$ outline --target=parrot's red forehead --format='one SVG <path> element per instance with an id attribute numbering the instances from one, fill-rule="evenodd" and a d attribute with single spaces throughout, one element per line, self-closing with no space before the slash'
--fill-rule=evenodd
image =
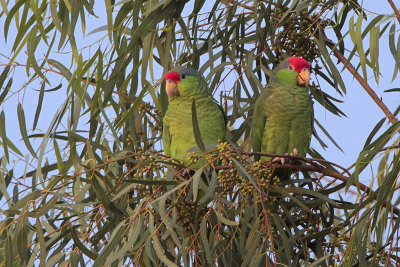
<path id="1" fill-rule="evenodd" d="M 300 73 L 303 68 L 307 68 L 309 69 L 311 67 L 309 63 L 304 59 L 300 57 L 292 57 L 288 59 L 289 64 L 293 66 L 296 71 Z"/>
<path id="2" fill-rule="evenodd" d="M 164 80 L 171 80 L 176 83 L 181 80 L 179 73 L 177 71 L 174 71 L 167 73 L 164 78 L 166 79 Z"/>

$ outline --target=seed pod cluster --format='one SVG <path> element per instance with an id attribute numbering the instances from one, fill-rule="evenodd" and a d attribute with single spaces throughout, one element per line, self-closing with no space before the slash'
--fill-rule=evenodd
<path id="1" fill-rule="evenodd" d="M 217 187 L 216 194 L 224 198 L 226 198 L 229 193 L 233 193 L 234 191 L 234 187 L 239 184 L 240 184 L 240 179 L 236 169 L 232 168 L 230 169 L 226 169 L 219 171 L 217 178 L 221 186 Z"/>
<path id="2" fill-rule="evenodd" d="M 161 155 L 156 151 L 152 151 L 146 152 L 140 151 L 132 156 L 132 157 L 126 165 L 129 169 L 128 170 L 131 174 L 130 178 L 136 179 L 151 180 L 163 180 L 165 179 L 160 177 L 166 177 L 166 169 L 163 164 L 160 163 L 160 159 Z M 149 195 L 154 190 L 158 187 L 158 185 L 144 184 L 137 184 L 132 189 L 135 194 L 140 197 L 144 197 Z"/>
<path id="3" fill-rule="evenodd" d="M 154 107 L 149 104 L 151 103 L 144 102 L 140 104 L 138 108 L 142 116 L 148 115 L 147 116 L 149 117 L 148 121 L 148 125 L 150 128 L 153 133 L 158 134 L 162 132 L 162 124 L 160 120 L 161 117 L 162 119 L 162 115 L 160 111 Z"/>
<path id="4" fill-rule="evenodd" d="M 229 143 L 225 141 L 226 142 L 220 142 L 220 144 L 216 146 L 219 151 L 219 159 L 220 159 L 222 164 L 225 165 L 231 164 L 232 163 L 232 159 L 240 159 L 240 155 L 238 155 L 238 154 Z"/>
<path id="5" fill-rule="evenodd" d="M 207 208 L 205 207 L 201 207 L 201 203 L 192 199 L 185 200 L 187 199 L 183 199 L 178 203 L 177 208 L 177 213 L 178 215 L 177 220 L 183 227 L 188 234 L 192 233 L 192 228 L 191 228 L 194 224 L 198 224 L 207 212 Z M 182 198 L 186 198 L 186 195 L 183 195 Z"/>
<path id="6" fill-rule="evenodd" d="M 317 38 L 319 36 L 315 36 L 318 28 L 323 30 L 327 26 L 329 25 L 329 20 L 321 19 L 317 13 L 310 13 L 308 9 L 304 9 L 296 11 L 292 11 L 288 14 L 286 14 L 289 8 L 279 3 L 275 3 L 271 22 L 279 31 L 275 36 L 275 38 L 272 42 L 272 48 L 279 62 L 286 56 L 299 56 L 305 58 L 308 62 L 312 62 L 321 55 L 316 45 L 312 39 Z M 328 1 L 320 1 L 320 5 L 325 9 L 328 8 L 332 8 L 336 1 L 330 1 L 330 3 L 322 3 Z"/>

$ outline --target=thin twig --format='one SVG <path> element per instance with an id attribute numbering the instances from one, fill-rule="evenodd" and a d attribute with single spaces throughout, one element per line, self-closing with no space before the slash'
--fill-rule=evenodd
<path id="1" fill-rule="evenodd" d="M 399 22 L 400 24 L 400 14 L 398 10 L 392 0 L 388 0 L 389 3 L 394 11 L 395 14 L 397 19 Z"/>
<path id="2" fill-rule="evenodd" d="M 323 159 L 313 158 L 306 158 L 293 155 L 286 155 L 269 153 L 261 152 L 241 152 L 241 154 L 244 154 L 250 156 L 255 155 L 260 156 L 264 156 L 274 158 L 279 157 L 303 161 L 315 166 L 321 166 L 317 164 L 316 165 L 315 161 L 318 162 L 329 164 L 333 166 L 341 169 L 345 172 L 350 176 L 351 175 L 347 169 L 333 162 L 328 161 Z"/>

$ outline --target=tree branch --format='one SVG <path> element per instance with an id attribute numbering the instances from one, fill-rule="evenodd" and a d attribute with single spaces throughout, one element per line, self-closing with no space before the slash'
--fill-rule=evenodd
<path id="1" fill-rule="evenodd" d="M 400 14 L 398 10 L 392 0 L 388 0 L 389 3 L 394 11 L 395 15 L 396 15 L 397 19 L 399 22 L 400 24 Z"/>
<path id="2" fill-rule="evenodd" d="M 317 172 L 326 176 L 332 177 L 342 181 L 346 183 L 348 182 L 350 178 L 336 171 L 315 163 L 315 161 L 313 165 L 303 164 L 289 164 L 273 163 L 268 161 L 264 163 L 270 167 L 281 169 L 289 169 L 294 171 L 298 171 Z M 371 195 L 375 192 L 367 186 L 361 183 L 356 183 L 355 181 L 351 184 L 356 187 L 359 185 L 359 188 L 368 195 Z M 384 202 L 382 205 L 385 207 L 392 209 L 395 214 L 399 216 L 400 214 L 400 209 L 393 206 L 389 202 Z M 228 165 L 215 166 L 215 169 L 218 170 L 235 168 L 230 164 Z M 295 156 L 281 155 L 283 156 L 292 158 L 292 157 L 301 159 L 308 162 L 307 159 Z M 255 152 L 258 154 L 269 154 L 269 153 Z M 374 196 L 375 201 L 378 196 Z"/>
<path id="3" fill-rule="evenodd" d="M 349 71 L 356 79 L 365 90 L 368 93 L 381 109 L 392 124 L 398 121 L 391 112 L 388 108 L 382 101 L 375 92 L 356 70 L 353 65 L 349 62 L 347 60 L 344 56 L 335 46 L 331 41 L 327 40 L 326 41 L 327 46 L 331 48 L 334 54 L 339 60 Z"/>

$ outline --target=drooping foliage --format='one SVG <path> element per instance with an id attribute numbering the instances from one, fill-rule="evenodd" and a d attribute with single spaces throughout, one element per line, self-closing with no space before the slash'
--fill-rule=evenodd
<path id="1" fill-rule="evenodd" d="M 392 114 L 368 84 L 371 74 L 379 83 L 379 51 L 388 48 L 393 56 L 393 80 L 400 69 L 399 17 L 368 12 L 358 1 L 271 0 L 257 1 L 148 0 L 116 1 L 0 1 L 4 38 L 12 52 L 1 54 L 0 95 L 0 134 L 2 151 L 0 175 L 0 265 L 55 266 L 121 266 L 129 264 L 149 266 L 245 266 L 302 265 L 321 266 L 340 264 L 347 266 L 393 266 L 398 260 L 398 236 L 399 218 L 397 180 L 400 170 L 398 139 L 399 124 L 396 120 L 400 107 Z M 250 130 L 255 100 L 268 82 L 271 71 L 282 58 L 293 55 L 302 56 L 312 64 L 316 79 L 310 88 L 315 105 L 321 105 L 331 114 L 343 116 L 338 98 L 346 100 L 346 87 L 341 75 L 349 71 L 369 94 L 386 115 L 371 132 L 353 165 L 346 169 L 335 164 L 335 159 L 322 159 L 321 151 L 309 148 L 309 159 L 286 155 L 293 160 L 284 165 L 256 161 L 251 150 Z M 191 164 L 200 160 L 206 165 L 194 169 L 164 155 L 162 145 L 162 118 L 169 104 L 162 78 L 167 71 L 177 65 L 189 66 L 203 72 L 215 97 L 227 115 L 227 139 L 203 154 L 195 154 L 190 158 Z M 341 149 L 315 117 L 313 137 L 324 149 Z M 359 181 L 371 164 L 378 167 L 373 190 Z M 286 168 L 297 171 L 289 182 L 282 182 L 271 174 L 274 168 Z M 193 127 L 198 145 L 203 144 L 197 128 Z M 18 123 L 12 122 L 11 112 L 16 113 Z M 396 94 L 400 89 L 394 88 L 387 94 Z M 11 131 L 12 126 L 19 131 L 20 137 Z"/>

